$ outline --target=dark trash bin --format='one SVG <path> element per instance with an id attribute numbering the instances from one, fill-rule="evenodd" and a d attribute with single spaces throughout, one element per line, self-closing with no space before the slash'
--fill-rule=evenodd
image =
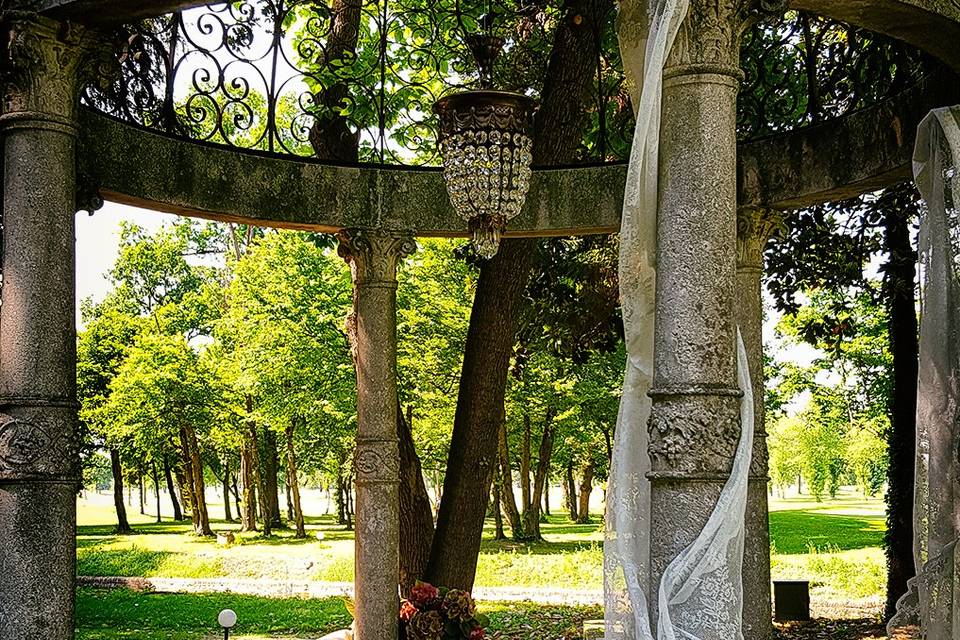
<path id="1" fill-rule="evenodd" d="M 782 580 L 773 582 L 774 588 L 775 620 L 779 622 L 798 621 L 810 621 L 810 613 L 809 581 L 799 580 Z"/>

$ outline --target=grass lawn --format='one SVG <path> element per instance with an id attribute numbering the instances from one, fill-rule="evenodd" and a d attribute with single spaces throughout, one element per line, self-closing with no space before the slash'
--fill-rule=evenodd
<path id="1" fill-rule="evenodd" d="M 290 531 L 281 530 L 276 537 L 265 541 L 257 534 L 239 534 L 238 543 L 229 547 L 218 546 L 215 541 L 190 535 L 190 525 L 166 522 L 159 524 L 130 508 L 130 517 L 138 534 L 118 537 L 113 531 L 115 517 L 111 504 L 80 500 L 78 516 L 78 574 L 88 576 L 223 577 L 334 581 L 353 581 L 353 533 L 342 530 L 329 516 L 308 518 L 308 540 L 294 540 Z M 817 503 L 807 496 L 771 500 L 770 528 L 773 553 L 772 577 L 811 579 L 816 597 L 843 599 L 881 596 L 886 576 L 882 547 L 884 528 L 883 501 L 863 498 L 849 489 L 835 499 Z M 548 543 L 524 544 L 493 541 L 492 528 L 487 527 L 478 565 L 477 586 L 562 587 L 581 589 L 602 589 L 602 529 L 598 515 L 590 525 L 573 525 L 565 515 L 552 515 L 542 529 Z M 214 530 L 237 530 L 239 525 L 214 521 Z M 210 504 L 210 514 L 223 513 L 220 505 Z"/>
<path id="2" fill-rule="evenodd" d="M 120 590 L 102 590 L 80 589 L 77 596 L 78 640 L 199 640 L 221 638 L 216 622 L 217 613 L 228 606 L 238 613 L 237 640 L 259 640 L 267 638 L 316 638 L 325 633 L 349 625 L 350 618 L 341 599 L 274 599 L 228 594 L 154 594 Z M 550 640 L 577 636 L 584 619 L 602 617 L 600 607 L 548 607 L 525 604 L 480 603 L 480 609 L 491 618 L 490 630 L 501 632 L 500 638 L 523 638 L 527 640 Z"/>
<path id="3" fill-rule="evenodd" d="M 817 503 L 807 496 L 771 500 L 770 525 L 772 553 L 772 574 L 774 579 L 808 579 L 812 581 L 813 595 L 824 599 L 855 599 L 882 596 L 885 590 L 886 568 L 882 546 L 885 529 L 885 509 L 882 499 L 866 499 L 848 488 L 835 499 Z"/>

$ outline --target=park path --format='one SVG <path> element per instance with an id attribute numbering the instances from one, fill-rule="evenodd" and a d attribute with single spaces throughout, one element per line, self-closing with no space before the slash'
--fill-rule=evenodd
<path id="1" fill-rule="evenodd" d="M 353 595 L 353 582 L 290 581 L 255 579 L 220 578 L 188 578 L 96 577 L 82 576 L 78 579 L 78 586 L 101 588 L 119 588 L 166 593 L 229 593 L 269 597 L 296 597 L 319 598 Z M 477 587 L 473 592 L 476 599 L 483 601 L 515 602 L 526 601 L 548 605 L 585 605 L 602 604 L 603 595 L 601 590 L 583 590 L 543 588 Z"/>

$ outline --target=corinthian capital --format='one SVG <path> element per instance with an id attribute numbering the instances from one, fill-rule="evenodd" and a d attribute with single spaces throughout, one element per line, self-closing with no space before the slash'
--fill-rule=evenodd
<path id="1" fill-rule="evenodd" d="M 752 208 L 743 208 L 737 211 L 737 249 L 738 253 L 737 264 L 737 269 L 747 269 L 762 270 L 763 264 L 763 255 L 768 241 L 774 234 L 783 235 L 786 230 L 783 213 L 772 209 Z"/>
<path id="2" fill-rule="evenodd" d="M 412 237 L 408 234 L 360 229 L 345 229 L 338 234 L 338 253 L 350 265 L 353 279 L 357 285 L 376 283 L 396 283 L 397 266 L 400 260 L 415 251 L 416 245 Z"/>
<path id="3" fill-rule="evenodd" d="M 742 33 L 751 22 L 766 15 L 777 15 L 786 10 L 787 0 L 689 0 L 688 14 L 681 27 L 666 66 L 673 74 L 682 73 L 686 70 L 693 72 L 708 72 L 739 76 L 739 58 Z"/>
<path id="4" fill-rule="evenodd" d="M 28 15 L 7 20 L 2 25 L 2 38 L 0 56 L 0 77 L 3 89 L 3 119 L 28 117 L 71 125 L 75 120 L 79 101 L 80 79 L 81 71 L 90 60 L 100 42 L 95 33 L 80 26 L 35 15 Z"/>

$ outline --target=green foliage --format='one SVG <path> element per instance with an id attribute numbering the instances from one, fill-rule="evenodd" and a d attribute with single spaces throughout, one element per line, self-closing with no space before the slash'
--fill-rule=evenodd
<path id="1" fill-rule="evenodd" d="M 811 344 L 817 352 L 809 366 L 772 362 L 767 369 L 773 391 L 767 395 L 767 409 L 771 422 L 769 443 L 771 476 L 775 484 L 782 488 L 802 474 L 808 484 L 810 492 L 820 500 L 826 492 L 834 496 L 842 481 L 852 478 L 867 495 L 875 494 L 885 482 L 887 465 L 885 438 L 889 425 L 887 406 L 891 385 L 890 370 L 893 360 L 888 350 L 886 313 L 876 300 L 879 284 L 873 283 L 863 290 L 844 295 L 825 289 L 815 289 L 795 314 L 784 316 L 777 327 L 778 336 L 789 345 Z M 789 415 L 790 404 L 805 401 L 803 409 Z"/>

